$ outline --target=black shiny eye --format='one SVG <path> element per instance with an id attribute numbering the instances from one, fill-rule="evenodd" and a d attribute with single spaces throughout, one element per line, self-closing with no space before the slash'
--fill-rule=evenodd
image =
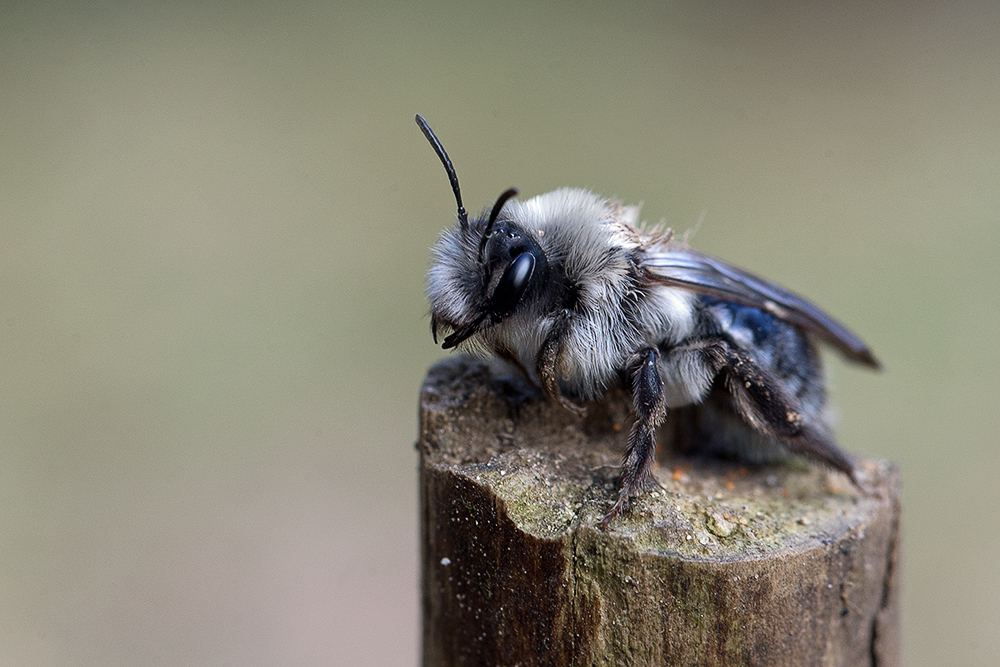
<path id="1" fill-rule="evenodd" d="M 527 251 L 517 256 L 504 272 L 490 300 L 490 313 L 494 321 L 498 321 L 512 311 L 517 305 L 524 293 L 534 272 L 536 262 L 535 258 L 531 252 Z"/>

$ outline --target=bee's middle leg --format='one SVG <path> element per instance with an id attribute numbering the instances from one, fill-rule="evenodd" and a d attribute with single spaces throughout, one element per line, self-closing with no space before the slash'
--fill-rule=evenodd
<path id="1" fill-rule="evenodd" d="M 659 369 L 660 353 L 654 346 L 640 350 L 635 356 L 636 366 L 632 376 L 633 402 L 637 417 L 631 432 L 622 465 L 619 498 L 600 524 L 605 526 L 621 512 L 629 500 L 643 492 L 655 482 L 650 474 L 655 457 L 655 432 L 666 416 L 666 402 L 663 383 Z"/>

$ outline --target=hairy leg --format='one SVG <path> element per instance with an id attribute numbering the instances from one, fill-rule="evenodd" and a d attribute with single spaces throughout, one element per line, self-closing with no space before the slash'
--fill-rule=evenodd
<path id="1" fill-rule="evenodd" d="M 637 365 L 632 377 L 633 402 L 637 417 L 629 438 L 628 446 L 622 464 L 619 498 L 601 522 L 602 526 L 607 526 L 623 509 L 629 500 L 646 490 L 653 482 L 650 472 L 655 456 L 655 431 L 666 416 L 666 406 L 663 383 L 659 368 L 660 352 L 655 348 L 646 348 L 636 354 Z"/>
<path id="2" fill-rule="evenodd" d="M 762 368 L 746 352 L 719 338 L 703 349 L 706 359 L 714 371 L 727 373 L 726 387 L 733 397 L 737 412 L 755 430 L 776 440 L 790 452 L 825 464 L 847 474 L 857 483 L 856 469 L 852 460 L 835 445 L 822 427 L 811 423 L 795 398 L 786 392 L 779 381 L 766 369 Z"/>

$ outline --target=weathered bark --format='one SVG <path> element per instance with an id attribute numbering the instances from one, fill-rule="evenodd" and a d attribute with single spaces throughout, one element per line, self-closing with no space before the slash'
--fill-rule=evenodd
<path id="1" fill-rule="evenodd" d="M 842 475 L 799 463 L 752 470 L 718 461 L 662 460 L 656 475 L 664 489 L 640 498 L 604 532 L 597 525 L 616 497 L 615 482 L 629 424 L 627 396 L 613 391 L 582 419 L 540 397 L 518 380 L 495 375 L 486 365 L 462 356 L 433 366 L 422 390 L 420 443 L 424 665 L 889 665 L 900 664 L 898 604 L 900 533 L 899 475 L 894 467 L 878 460 L 861 463 L 871 488 L 863 494 Z"/>

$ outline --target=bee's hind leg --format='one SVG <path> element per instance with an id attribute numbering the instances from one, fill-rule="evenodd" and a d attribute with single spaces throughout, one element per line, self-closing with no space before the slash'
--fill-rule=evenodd
<path id="1" fill-rule="evenodd" d="M 721 339 L 704 348 L 707 360 L 716 371 L 724 371 L 728 374 L 726 387 L 734 399 L 735 408 L 742 418 L 757 432 L 774 439 L 790 452 L 825 464 L 848 475 L 855 483 L 860 485 L 857 469 L 852 459 L 838 448 L 822 427 L 813 423 L 795 399 L 789 395 L 770 372 L 762 368 L 745 352 Z"/>
<path id="2" fill-rule="evenodd" d="M 666 402 L 663 383 L 659 369 L 660 352 L 652 346 L 639 351 L 635 356 L 636 368 L 632 376 L 632 386 L 633 402 L 637 417 L 631 432 L 622 465 L 619 496 L 615 504 L 600 523 L 605 528 L 624 508 L 627 502 L 656 483 L 651 474 L 656 449 L 655 432 L 666 416 Z"/>

